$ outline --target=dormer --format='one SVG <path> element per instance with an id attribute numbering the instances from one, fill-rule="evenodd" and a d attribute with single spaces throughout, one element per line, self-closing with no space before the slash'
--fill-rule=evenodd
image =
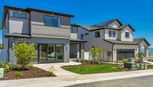
<path id="1" fill-rule="evenodd" d="M 107 26 L 108 28 L 112 28 L 117 29 L 122 25 L 118 19 L 115 19 L 111 21 L 110 22 Z"/>
<path id="2" fill-rule="evenodd" d="M 120 37 L 121 41 L 133 41 L 133 35 L 134 29 L 128 24 L 129 25 L 125 25 L 122 27 L 121 25 L 121 31 L 120 29 L 121 36 Z"/>

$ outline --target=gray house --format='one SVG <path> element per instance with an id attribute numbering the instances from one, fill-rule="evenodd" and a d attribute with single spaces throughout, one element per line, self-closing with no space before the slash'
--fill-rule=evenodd
<path id="1" fill-rule="evenodd" d="M 74 48 L 69 48 L 72 47 L 77 47 L 76 53 L 73 52 L 73 54 L 78 55 L 75 57 L 79 58 L 83 58 L 84 51 L 83 48 L 83 44 L 86 42 L 83 40 L 76 39 L 74 35 L 71 35 L 71 26 L 70 22 L 73 15 L 66 14 L 55 12 L 42 10 L 30 8 L 24 8 L 26 9 L 13 7 L 7 6 L 5 6 L 3 12 L 3 18 L 2 22 L 3 32 L 3 40 L 4 48 L 1 53 L 2 59 L 0 59 L 4 61 L 15 62 L 16 60 L 12 48 L 15 43 L 21 38 L 26 38 L 26 42 L 35 44 L 36 51 L 37 56 L 33 61 L 40 63 L 60 62 L 68 62 L 70 58 L 70 50 Z"/>
<path id="2" fill-rule="evenodd" d="M 108 21 L 97 24 L 91 25 L 92 26 L 87 26 L 76 24 L 72 25 L 72 31 L 73 33 L 77 33 L 79 39 L 87 41 L 87 43 L 85 43 L 85 48 L 84 57 L 85 59 L 89 59 L 90 57 L 89 52 L 91 47 L 94 46 L 98 47 L 102 49 L 103 49 L 103 53 L 99 59 L 101 61 L 110 61 L 110 62 L 119 60 L 123 58 L 137 58 L 137 56 L 136 56 L 138 52 L 142 51 L 143 48 L 144 50 L 145 57 L 147 60 L 148 56 L 148 48 L 150 45 L 147 41 L 146 39 L 142 38 L 135 38 L 133 37 L 135 30 L 128 24 L 122 24 L 118 19 L 115 19 Z"/>
<path id="3" fill-rule="evenodd" d="M 74 59 L 79 58 L 89 59 L 90 57 L 89 51 L 92 46 L 96 46 L 102 49 L 103 49 L 103 53 L 99 59 L 99 61 L 116 61 L 123 58 L 136 58 L 136 54 L 141 51 L 141 47 L 145 48 L 144 49 L 145 57 L 147 60 L 148 56 L 148 48 L 150 44 L 144 38 L 140 38 L 136 39 L 132 37 L 135 31 L 129 24 L 125 25 L 120 22 L 120 21 L 116 19 L 109 21 L 89 26 L 79 25 L 77 24 L 71 25 L 70 21 L 73 16 L 73 15 L 66 14 L 55 12 L 36 9 L 30 8 L 19 8 L 7 6 L 4 6 L 3 15 L 2 25 L 3 29 L 3 39 L 4 49 L 1 51 L 0 56 L 1 54 L 1 59 L 5 62 L 9 61 L 14 63 L 16 62 L 16 58 L 14 55 L 12 48 L 14 44 L 18 42 L 20 38 L 26 38 L 26 42 L 34 44 L 36 49 L 35 52 L 37 55 L 35 59 L 34 57 L 34 62 L 42 63 L 61 62 L 69 62 L 69 61 Z"/>

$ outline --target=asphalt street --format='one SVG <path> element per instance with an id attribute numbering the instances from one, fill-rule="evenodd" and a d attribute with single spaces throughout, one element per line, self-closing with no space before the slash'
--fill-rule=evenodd
<path id="1" fill-rule="evenodd" d="M 147 77 L 142 77 L 132 78 L 124 79 L 116 80 L 106 81 L 96 82 L 90 83 L 80 84 L 69 86 L 67 87 L 153 87 L 153 76 L 145 76 Z"/>

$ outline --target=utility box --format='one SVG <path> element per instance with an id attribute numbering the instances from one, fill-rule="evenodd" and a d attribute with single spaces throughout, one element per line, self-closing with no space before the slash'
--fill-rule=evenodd
<path id="1" fill-rule="evenodd" d="M 0 78 L 4 78 L 4 68 L 0 68 Z"/>

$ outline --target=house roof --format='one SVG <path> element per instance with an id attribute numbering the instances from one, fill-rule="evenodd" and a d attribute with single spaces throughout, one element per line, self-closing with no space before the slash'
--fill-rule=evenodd
<path id="1" fill-rule="evenodd" d="M 34 11 L 39 12 L 50 14 L 61 15 L 61 16 L 74 17 L 73 15 L 62 13 L 57 12 L 53 11 L 42 10 L 33 8 L 21 8 L 9 6 L 4 6 L 2 20 L 2 25 L 1 25 L 3 28 L 5 20 L 7 12 L 8 12 L 8 9 L 17 10 L 23 11 L 26 12 Z"/>
<path id="2" fill-rule="evenodd" d="M 150 45 L 146 39 L 142 38 L 137 38 L 132 41 L 121 41 L 117 40 L 105 39 L 104 40 L 113 44 L 120 44 L 133 45 L 138 45 L 143 41 L 145 41 L 149 47 Z"/>
<path id="3" fill-rule="evenodd" d="M 106 39 L 104 39 L 104 40 L 113 44 L 120 44 L 133 45 L 137 45 L 140 44 L 134 41 L 125 41 L 113 40 L 108 39 L 110 40 Z"/>
<path id="4" fill-rule="evenodd" d="M 121 25 L 123 24 L 117 19 L 113 19 L 111 20 L 110 20 L 96 24 L 90 26 L 99 27 L 106 27 L 112 23 L 116 21 Z"/>
<path id="5" fill-rule="evenodd" d="M 150 45 L 150 43 L 144 38 L 135 38 L 134 41 L 138 43 L 142 43 L 140 42 L 145 41 L 149 47 Z"/>
<path id="6" fill-rule="evenodd" d="M 129 27 L 133 30 L 131 31 L 135 31 L 131 26 L 130 24 L 124 24 L 124 25 L 117 19 L 114 19 L 107 21 L 96 24 L 90 26 L 86 26 L 81 24 L 73 24 L 72 26 L 82 27 L 83 28 L 87 30 L 92 31 L 103 29 L 109 29 L 118 30 L 122 30 L 127 27 Z M 111 24 L 116 21 L 117 21 L 120 25 L 120 27 L 116 28 L 109 27 L 107 26 Z"/>

